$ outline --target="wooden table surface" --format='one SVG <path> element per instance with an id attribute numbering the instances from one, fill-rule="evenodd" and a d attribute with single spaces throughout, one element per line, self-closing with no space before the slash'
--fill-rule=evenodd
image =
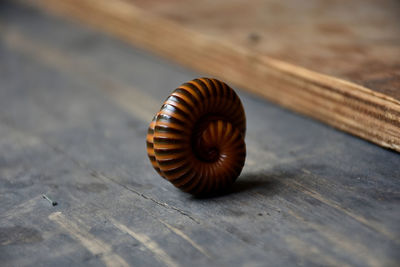
<path id="1" fill-rule="evenodd" d="M 181 192 L 159 177 L 148 161 L 145 148 L 145 136 L 150 120 L 168 94 L 181 83 L 201 75 L 187 70 L 82 25 L 46 15 L 37 10 L 2 1 L 0 8 L 0 266 L 289 266 L 400 266 L 400 158 L 398 153 L 384 149 L 283 109 L 249 94 L 239 91 L 248 119 L 246 142 L 248 155 L 243 173 L 228 194 L 211 198 L 196 198 Z M 54 207 L 42 197 L 44 193 L 59 203 Z"/>

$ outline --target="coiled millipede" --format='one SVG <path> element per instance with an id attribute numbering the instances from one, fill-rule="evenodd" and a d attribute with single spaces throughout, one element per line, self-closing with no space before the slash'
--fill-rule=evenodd
<path id="1" fill-rule="evenodd" d="M 244 110 L 241 102 L 234 90 L 224 83 L 216 79 L 204 78 L 198 78 L 183 84 L 172 92 L 150 123 L 146 140 L 148 157 L 156 171 L 163 177 L 182 190 L 196 195 L 214 193 L 228 188 L 239 176 L 244 165 L 246 154 L 245 140 L 246 120 Z"/>

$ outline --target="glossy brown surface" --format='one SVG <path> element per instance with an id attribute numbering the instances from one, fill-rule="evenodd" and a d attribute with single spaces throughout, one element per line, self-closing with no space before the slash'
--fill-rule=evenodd
<path id="1" fill-rule="evenodd" d="M 246 128 L 246 121 L 243 106 L 237 94 L 226 84 L 215 79 L 201 78 L 183 84 L 172 93 L 166 100 L 159 111 L 154 117 L 149 126 L 147 137 L 147 152 L 152 165 L 160 175 L 182 190 L 194 194 L 205 194 L 223 190 L 230 186 L 239 175 L 245 162 L 246 150 L 244 139 Z"/>

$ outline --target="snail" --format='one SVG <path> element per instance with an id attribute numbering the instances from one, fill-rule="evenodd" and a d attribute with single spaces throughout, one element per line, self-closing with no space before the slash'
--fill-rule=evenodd
<path id="1" fill-rule="evenodd" d="M 196 195 L 216 193 L 227 189 L 239 176 L 244 165 L 246 154 L 245 138 L 246 124 L 246 119 L 242 103 L 235 91 L 226 84 L 216 79 L 206 78 L 198 78 L 183 84 L 172 92 L 163 104 L 160 110 L 153 118 L 149 126 L 146 140 L 148 156 L 153 167 L 161 176 L 183 191 Z"/>

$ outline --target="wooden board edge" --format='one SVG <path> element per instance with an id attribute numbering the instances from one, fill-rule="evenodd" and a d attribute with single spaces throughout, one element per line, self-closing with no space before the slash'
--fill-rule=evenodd
<path id="1" fill-rule="evenodd" d="M 91 0 L 42 0 L 36 1 L 26 1 L 51 12 L 77 19 L 116 36 L 134 45 L 148 50 L 189 67 L 227 81 L 278 104 L 321 121 L 342 130 L 377 144 L 400 152 L 400 102 L 395 99 L 354 83 L 318 73 L 298 66 L 267 57 L 258 55 L 233 44 L 189 30 L 173 22 L 148 13 L 123 0 L 107 1 L 102 2 Z"/>

